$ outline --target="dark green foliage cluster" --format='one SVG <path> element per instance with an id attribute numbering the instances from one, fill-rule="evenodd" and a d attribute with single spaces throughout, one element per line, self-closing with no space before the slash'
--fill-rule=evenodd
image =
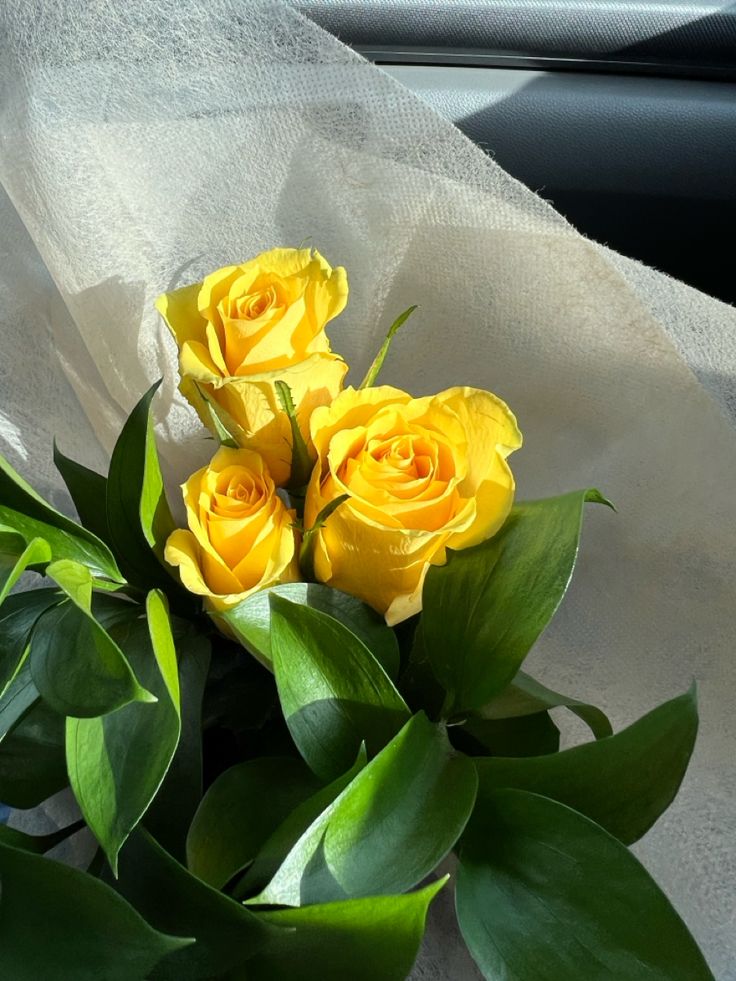
<path id="1" fill-rule="evenodd" d="M 674 798 L 685 771 L 698 729 L 695 693 L 682 694 L 615 735 L 601 709 L 548 689 L 522 670 L 524 660 L 562 600 L 574 568 L 585 502 L 607 503 L 594 491 L 582 491 L 517 506 L 495 539 L 452 556 L 427 574 L 421 616 L 393 631 L 360 601 L 319 584 L 291 583 L 255 595 L 222 617 L 219 631 L 163 563 L 163 546 L 172 527 L 149 417 L 153 389 L 133 412 L 117 443 L 107 478 L 55 454 L 83 524 L 77 524 L 44 502 L 4 460 L 0 468 L 0 802 L 23 810 L 70 785 L 81 817 L 56 835 L 33 837 L 0 825 L 0 976 L 11 981 L 113 981 L 224 979 L 231 981 L 401 981 L 410 971 L 423 935 L 429 905 L 446 880 L 435 872 L 450 852 L 455 854 L 457 913 L 462 936 L 485 978 L 568 981 L 701 981 L 713 977 L 677 913 L 627 847 L 647 831 Z M 88 869 L 70 868 L 44 855 L 66 837 L 91 832 L 100 848 Z M 560 752 L 558 722 L 563 709 L 578 716 L 591 730 L 592 741 Z M 27 570 L 46 575 L 43 588 L 10 593 Z"/>

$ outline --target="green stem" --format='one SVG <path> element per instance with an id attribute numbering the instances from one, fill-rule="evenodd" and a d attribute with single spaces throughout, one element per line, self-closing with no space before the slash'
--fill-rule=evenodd
<path id="1" fill-rule="evenodd" d="M 410 316 L 417 309 L 417 305 L 413 305 L 403 312 L 392 324 L 380 349 L 359 387 L 360 390 L 373 385 L 381 369 L 391 344 L 393 337 Z"/>

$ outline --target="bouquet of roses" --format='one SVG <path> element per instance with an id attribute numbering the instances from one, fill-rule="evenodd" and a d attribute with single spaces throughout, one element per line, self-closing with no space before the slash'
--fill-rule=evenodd
<path id="1" fill-rule="evenodd" d="M 32 808 L 69 786 L 78 807 L 65 828 L 42 837 L 0 824 L 0 973 L 7 979 L 402 979 L 412 970 L 431 901 L 452 877 L 460 932 L 484 977 L 491 979 L 698 981 L 712 976 L 697 946 L 669 902 L 626 846 L 638 840 L 670 804 L 684 775 L 698 729 L 695 692 L 684 693 L 616 734 L 601 709 L 549 689 L 523 671 L 523 661 L 554 614 L 573 574 L 585 503 L 608 504 L 595 489 L 515 505 L 509 455 L 522 445 L 516 419 L 500 397 L 466 386 L 419 398 L 376 382 L 392 337 L 414 308 L 398 317 L 361 385 L 342 388 L 348 366 L 331 349 L 324 328 L 347 304 L 347 275 L 310 249 L 277 249 L 159 298 L 157 305 L 178 343 L 182 391 L 218 444 L 212 457 L 182 487 L 187 527 L 176 527 L 165 493 L 150 416 L 156 385 L 140 400 L 119 436 L 106 478 L 54 451 L 81 524 L 58 512 L 3 460 L 0 480 L 0 801 L 15 809 Z M 591 740 L 560 751 L 560 712 L 572 712 L 591 731 Z M 95 842 L 84 870 L 52 859 L 75 834 Z M 45 576 L 41 588 L 11 591 L 28 570 Z"/>

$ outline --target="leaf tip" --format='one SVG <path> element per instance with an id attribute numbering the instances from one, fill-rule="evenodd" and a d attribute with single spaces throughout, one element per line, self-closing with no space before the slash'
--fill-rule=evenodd
<path id="1" fill-rule="evenodd" d="M 451 877 L 449 872 L 442 875 L 444 876 L 439 877 L 435 883 L 431 884 L 429 888 L 432 889 L 432 899 L 447 883 Z"/>
<path id="2" fill-rule="evenodd" d="M 287 614 L 290 608 L 299 605 L 272 591 L 269 595 L 268 599 L 271 612 L 283 615 Z"/>
<path id="3" fill-rule="evenodd" d="M 697 679 L 693 678 L 689 688 L 683 697 L 687 699 L 695 718 L 696 724 L 699 724 L 699 695 Z"/>
<path id="4" fill-rule="evenodd" d="M 108 850 L 109 849 L 103 845 L 103 851 L 107 860 L 110 870 L 116 882 L 119 878 L 119 864 L 118 862 L 119 852 L 122 846 L 123 842 L 118 843 L 114 843 L 112 849 Z"/>
<path id="5" fill-rule="evenodd" d="M 618 513 L 615 505 L 596 488 L 591 488 L 585 492 L 585 503 L 595 503 L 603 505 Z"/>
<path id="6" fill-rule="evenodd" d="M 139 685 L 136 692 L 135 701 L 150 704 L 158 703 L 159 700 L 157 696 L 145 688 Z"/>

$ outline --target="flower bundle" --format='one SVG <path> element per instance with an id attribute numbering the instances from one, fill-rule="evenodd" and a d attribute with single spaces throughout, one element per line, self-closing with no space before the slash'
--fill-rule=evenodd
<path id="1" fill-rule="evenodd" d="M 157 305 L 177 341 L 182 391 L 220 446 L 182 488 L 187 527 L 176 528 L 164 490 L 150 416 L 155 387 L 140 400 L 121 432 L 105 477 L 55 452 L 55 460 L 81 519 L 77 524 L 45 501 L 3 460 L 0 475 L 0 802 L 26 810 L 69 786 L 79 811 L 60 832 L 38 837 L 0 824 L 0 970 L 11 981 L 30 979 L 404 979 L 412 970 L 431 901 L 453 875 L 460 932 L 484 978 L 566 981 L 712 978 L 701 952 L 664 895 L 627 848 L 649 829 L 677 794 L 698 730 L 695 692 L 682 694 L 616 734 L 601 709 L 549 689 L 523 670 L 524 660 L 561 603 L 574 569 L 585 503 L 609 503 L 590 488 L 519 505 L 508 457 L 522 442 L 510 408 L 489 392 L 463 386 L 419 398 L 376 382 L 392 337 L 412 311 L 399 316 L 361 385 L 344 388 L 347 364 L 331 350 L 325 327 L 347 304 L 347 274 L 309 249 L 277 249 L 159 298 Z M 96 845 L 84 870 L 44 856 L 74 835 L 91 835 Z M 590 741 L 560 750 L 560 724 L 569 711 L 590 730 Z M 27 570 L 45 575 L 42 588 L 10 593 Z"/>

